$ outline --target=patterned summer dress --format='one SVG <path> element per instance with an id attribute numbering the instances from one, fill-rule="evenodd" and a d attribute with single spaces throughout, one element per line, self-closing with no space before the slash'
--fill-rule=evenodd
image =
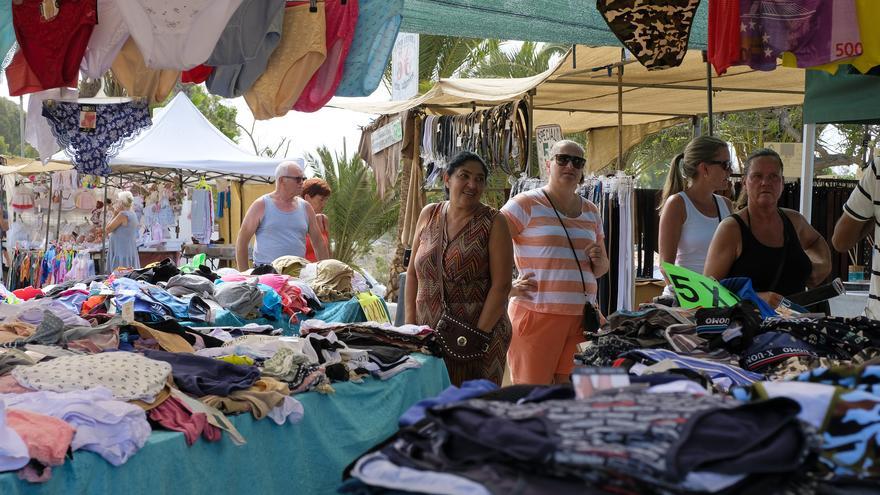
<path id="1" fill-rule="evenodd" d="M 491 285 L 489 266 L 489 237 L 493 219 L 499 212 L 483 204 L 467 224 L 453 237 L 448 240 L 443 261 L 446 291 L 446 300 L 451 312 L 457 317 L 473 325 L 477 324 Z M 437 203 L 420 235 L 420 247 L 414 260 L 418 283 L 416 306 L 418 324 L 435 327 L 443 311 L 441 296 L 442 285 L 437 264 L 438 250 L 443 250 L 442 241 L 441 218 L 445 203 Z M 461 362 L 445 359 L 451 382 L 456 386 L 467 380 L 482 378 L 490 380 L 500 385 L 503 378 L 507 350 L 511 339 L 511 325 L 505 310 L 493 330 L 493 336 L 487 353 L 483 358 L 472 362 Z"/>

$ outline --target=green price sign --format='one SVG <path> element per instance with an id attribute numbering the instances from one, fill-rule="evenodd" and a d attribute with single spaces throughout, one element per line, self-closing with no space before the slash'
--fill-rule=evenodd
<path id="1" fill-rule="evenodd" d="M 686 309 L 702 307 L 728 307 L 733 306 L 739 302 L 739 298 L 718 282 L 713 279 L 679 266 L 664 262 L 663 268 L 669 280 L 673 286 L 680 306 Z"/>

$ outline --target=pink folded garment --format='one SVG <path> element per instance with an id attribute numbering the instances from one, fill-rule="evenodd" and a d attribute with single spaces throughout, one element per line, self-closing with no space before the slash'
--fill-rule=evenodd
<path id="1" fill-rule="evenodd" d="M 75 428 L 63 420 L 54 417 L 19 409 L 7 409 L 6 413 L 7 425 L 13 429 L 27 445 L 29 456 L 47 468 L 41 471 L 31 466 L 25 467 L 20 475 L 23 479 L 34 482 L 43 482 L 48 480 L 51 476 L 50 466 L 62 465 L 66 454 L 70 447 L 75 433 Z"/>

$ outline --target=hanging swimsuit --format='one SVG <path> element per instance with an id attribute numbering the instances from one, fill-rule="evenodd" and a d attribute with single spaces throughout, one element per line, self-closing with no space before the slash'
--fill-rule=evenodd
<path id="1" fill-rule="evenodd" d="M 309 2 L 305 2 L 285 9 L 282 35 L 279 45 L 270 57 L 267 69 L 244 95 L 246 101 L 256 120 L 264 120 L 285 115 L 291 109 L 309 80 L 322 64 L 326 56 L 325 31 L 326 23 L 324 10 L 320 9 L 313 13 L 309 11 Z"/>
<path id="2" fill-rule="evenodd" d="M 122 17 L 116 0 L 98 0 L 97 5 L 98 17 L 100 21 L 95 27 L 87 46 L 80 67 L 81 72 L 90 79 L 99 79 L 110 69 L 111 65 L 129 36 L 129 30 Z"/>
<path id="3" fill-rule="evenodd" d="M 16 40 L 15 33 L 12 21 L 12 17 L 11 2 L 0 2 L 0 62 L 1 66 L 5 68 L 11 61 L 14 52 L 13 50 L 16 44 Z"/>
<path id="4" fill-rule="evenodd" d="M 229 22 L 206 63 L 217 67 L 207 80 L 207 90 L 213 94 L 229 98 L 239 97 L 252 87 L 254 83 L 266 70 L 270 57 L 281 40 L 284 21 L 285 0 L 244 0 Z"/>
<path id="5" fill-rule="evenodd" d="M 368 96 L 378 87 L 390 58 L 402 19 L 404 0 L 359 0 L 359 13 L 353 42 L 345 63 L 342 79 L 335 92 L 335 96 L 363 97 Z"/>
<path id="6" fill-rule="evenodd" d="M 159 69 L 189 69 L 206 61 L 231 17 L 240 4 L 242 0 L 117 0 L 120 11 L 131 33 L 142 53 L 147 66 Z"/>
<path id="7" fill-rule="evenodd" d="M 325 0 L 325 7 L 327 23 L 326 30 L 327 57 L 318 71 L 314 74 L 294 106 L 295 110 L 303 112 L 315 112 L 324 106 L 333 96 L 341 81 L 345 62 L 354 37 L 356 24 L 358 19 L 358 0 L 348 0 L 344 6 L 340 0 Z"/>
<path id="8" fill-rule="evenodd" d="M 206 81 L 215 69 L 208 65 L 202 64 L 190 69 L 181 72 L 181 82 L 183 83 L 200 84 Z"/>
<path id="9" fill-rule="evenodd" d="M 668 0 L 661 2 L 650 0 L 597 0 L 597 8 L 614 34 L 642 65 L 650 70 L 672 68 L 680 65 L 687 51 L 690 31 L 700 0 Z"/>
<path id="10" fill-rule="evenodd" d="M 64 86 L 78 76 L 80 64 L 90 36 L 97 21 L 96 0 L 68 0 L 61 2 L 55 17 L 51 19 L 44 19 L 41 13 L 42 0 L 14 0 L 12 4 L 13 20 L 16 36 L 24 56 L 37 78 L 45 89 Z"/>
<path id="11" fill-rule="evenodd" d="M 150 126 L 151 122 L 148 104 L 133 102 L 94 105 L 96 116 L 95 128 L 91 130 L 81 130 L 80 123 L 82 104 L 73 102 L 54 102 L 54 104 L 44 104 L 42 114 L 50 123 L 53 132 L 65 151 L 70 157 L 73 165 L 80 173 L 105 176 L 110 173 L 109 162 L 121 149 L 124 142 L 135 135 L 141 130 Z"/>
<path id="12" fill-rule="evenodd" d="M 152 69 L 147 67 L 137 45 L 130 37 L 114 61 L 111 68 L 115 78 L 125 89 L 127 94 L 132 96 L 149 98 L 152 103 L 156 103 L 164 101 L 170 93 L 181 74 L 177 71 L 164 69 L 160 70 Z"/>

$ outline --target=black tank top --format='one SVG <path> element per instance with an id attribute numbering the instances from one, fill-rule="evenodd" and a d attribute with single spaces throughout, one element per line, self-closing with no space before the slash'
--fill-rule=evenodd
<path id="1" fill-rule="evenodd" d="M 782 211 L 778 210 L 783 222 L 784 234 L 784 245 L 780 247 L 768 247 L 757 240 L 752 233 L 750 227 L 736 214 L 731 215 L 740 225 L 742 241 L 742 253 L 733 263 L 728 277 L 746 277 L 752 280 L 753 288 L 757 291 L 772 291 L 786 296 L 805 291 L 807 281 L 812 271 L 812 263 L 800 244 L 796 231 L 790 219 Z"/>

